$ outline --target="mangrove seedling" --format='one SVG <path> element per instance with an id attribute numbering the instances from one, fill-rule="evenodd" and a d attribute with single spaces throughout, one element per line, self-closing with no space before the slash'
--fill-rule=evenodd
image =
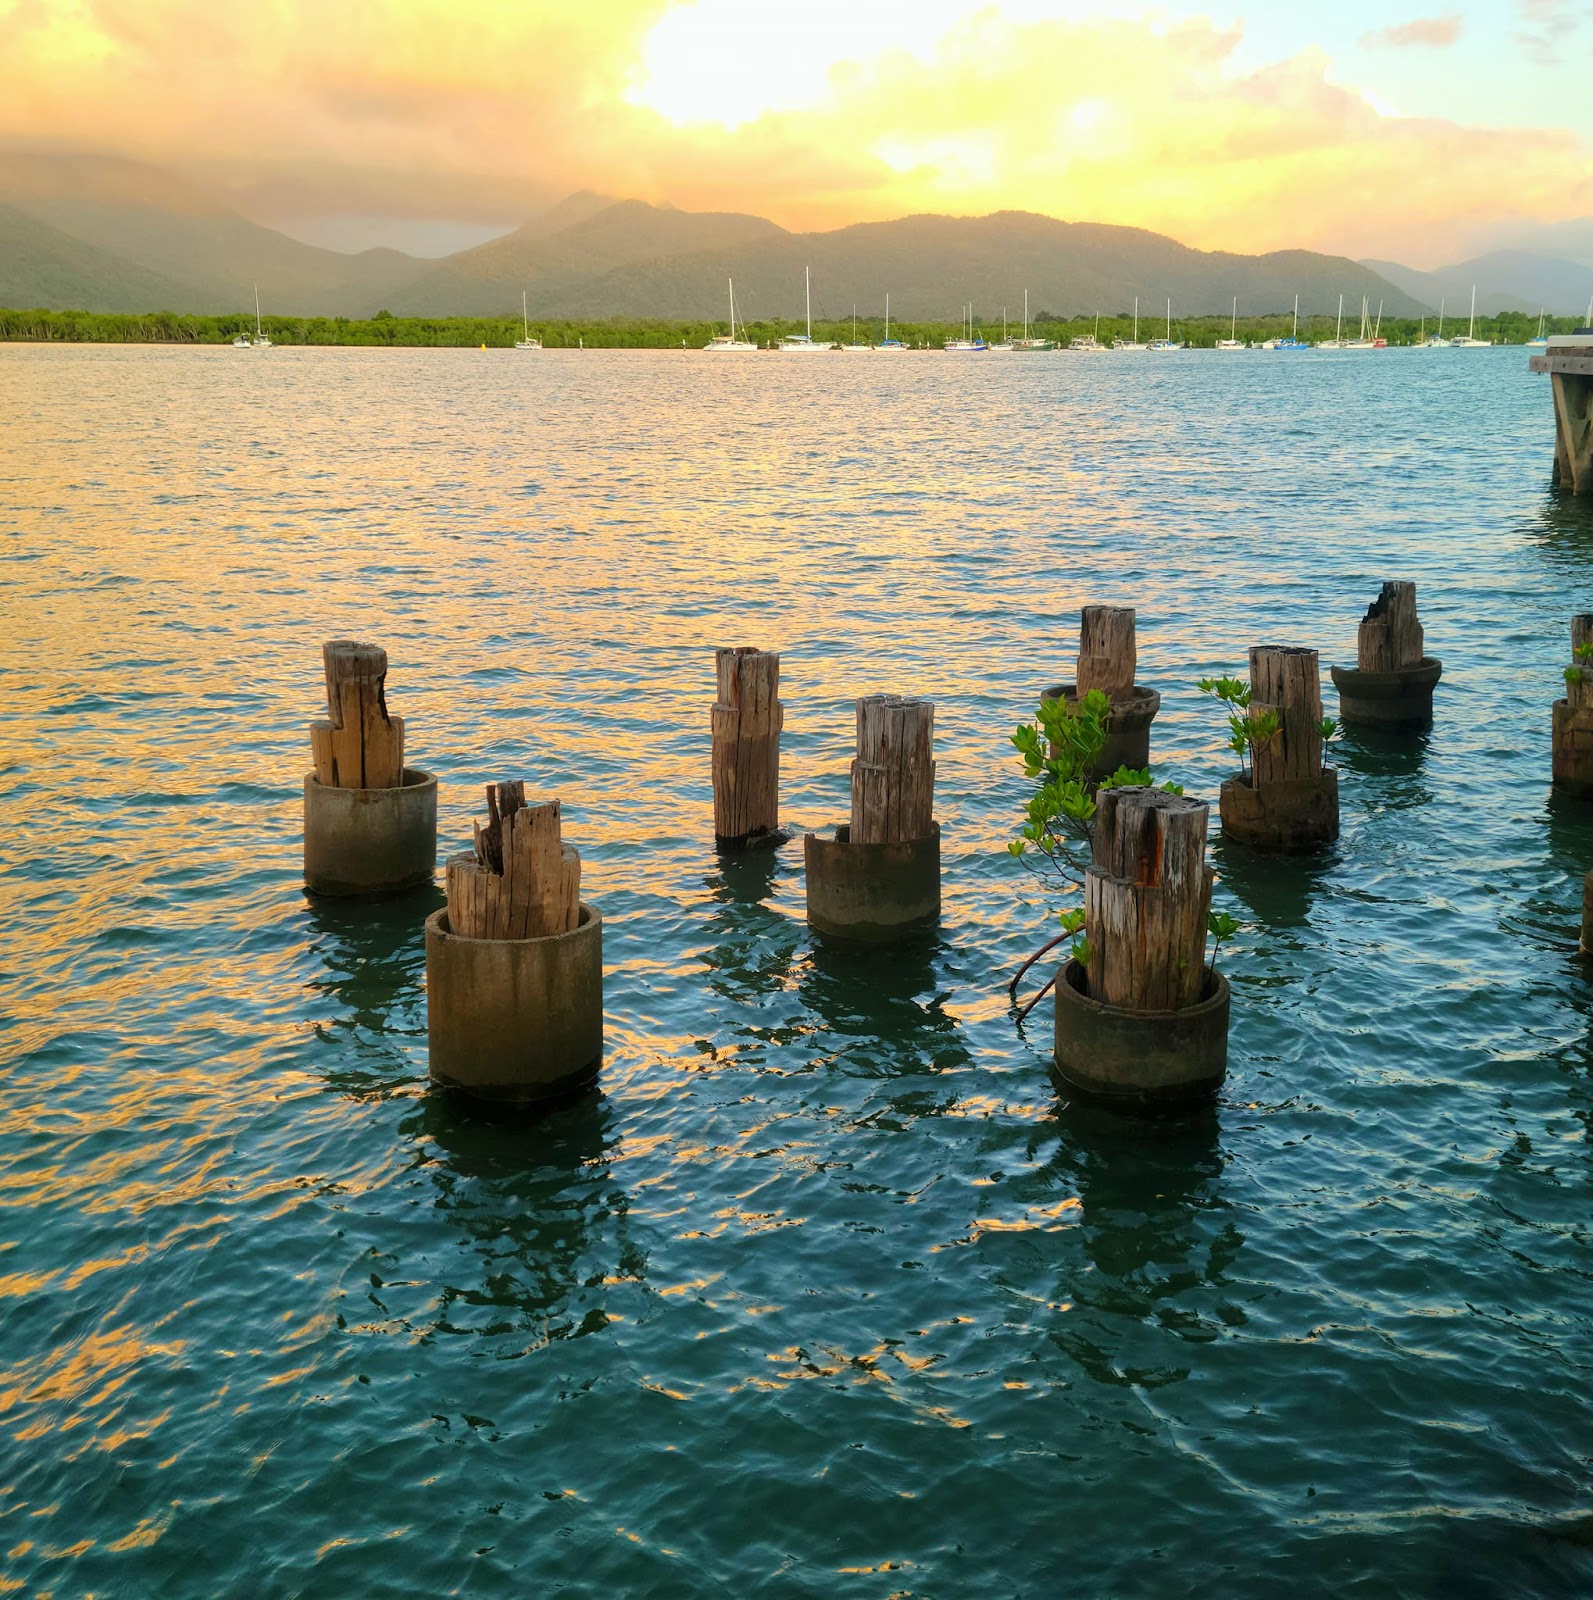
<path id="1" fill-rule="evenodd" d="M 1253 750 L 1267 747 L 1281 730 L 1281 715 L 1272 708 L 1259 713 L 1251 712 L 1251 686 L 1244 680 L 1229 676 L 1198 679 L 1197 689 L 1228 707 L 1229 746 L 1240 759 L 1241 775 L 1248 779 L 1253 771 Z M 1332 737 L 1326 730 L 1328 725 L 1337 726 L 1331 718 L 1323 718 L 1323 738 Z"/>

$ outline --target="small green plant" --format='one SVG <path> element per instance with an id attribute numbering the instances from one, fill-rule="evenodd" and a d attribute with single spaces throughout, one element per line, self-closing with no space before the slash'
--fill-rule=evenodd
<path id="1" fill-rule="evenodd" d="M 1228 913 L 1209 912 L 1207 922 L 1208 932 L 1214 942 L 1209 966 L 1215 971 L 1219 952 L 1223 943 L 1238 933 L 1240 924 Z"/>
<path id="2" fill-rule="evenodd" d="M 1332 742 L 1341 731 L 1341 726 L 1337 719 L 1325 715 L 1317 725 L 1319 733 L 1324 743 Z"/>
<path id="3" fill-rule="evenodd" d="M 1593 638 L 1574 648 L 1573 654 L 1577 661 L 1585 663 L 1593 663 Z"/>
<path id="4" fill-rule="evenodd" d="M 1564 668 L 1564 681 L 1570 686 L 1579 686 L 1584 680 L 1584 671 L 1579 665 L 1571 665 Z"/>
<path id="5" fill-rule="evenodd" d="M 1281 730 L 1281 716 L 1276 710 L 1270 708 L 1257 714 L 1251 711 L 1252 688 L 1244 680 L 1229 676 L 1199 679 L 1197 686 L 1200 691 L 1228 707 L 1229 746 L 1240 759 L 1242 774 L 1248 776 L 1253 768 L 1253 751 L 1268 747 Z M 1324 730 L 1332 720 L 1324 718 Z M 1325 730 L 1323 738 L 1332 737 Z"/>

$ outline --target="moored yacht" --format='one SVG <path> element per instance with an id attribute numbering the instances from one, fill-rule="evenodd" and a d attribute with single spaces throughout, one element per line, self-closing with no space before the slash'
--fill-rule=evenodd
<path id="1" fill-rule="evenodd" d="M 729 287 L 729 332 L 725 334 L 714 334 L 702 349 L 709 351 L 737 353 L 758 351 L 757 345 L 745 337 L 744 323 L 738 339 L 738 319 L 734 301 L 733 280 L 727 280 Z"/>
<path id="2" fill-rule="evenodd" d="M 1536 336 L 1524 342 L 1526 347 L 1539 348 L 1547 348 L 1548 341 L 1545 335 L 1546 309 L 1540 309 L 1539 329 Z"/>
<path id="3" fill-rule="evenodd" d="M 964 326 L 962 334 L 957 338 L 944 341 L 943 349 L 948 352 L 958 353 L 983 352 L 988 351 L 988 346 L 981 336 L 976 335 L 974 330 L 972 305 L 968 304 L 964 308 Z"/>
<path id="4" fill-rule="evenodd" d="M 1233 300 L 1231 319 L 1230 337 L 1225 340 L 1217 340 L 1214 347 L 1219 350 L 1232 351 L 1242 351 L 1248 347 L 1245 343 L 1236 339 L 1237 305 L 1237 295 Z"/>
<path id="5" fill-rule="evenodd" d="M 806 313 L 806 333 L 799 335 L 788 335 L 782 338 L 777 347 L 782 352 L 794 353 L 827 352 L 835 348 L 831 342 L 814 342 L 811 331 L 811 278 L 810 269 L 805 267 Z"/>
<path id="6" fill-rule="evenodd" d="M 866 343 L 859 343 L 857 337 L 857 324 L 856 309 L 855 304 L 852 310 L 852 334 L 851 341 L 840 345 L 840 350 L 848 352 L 871 352 L 873 347 Z"/>
<path id="7" fill-rule="evenodd" d="M 1171 304 L 1169 296 L 1167 304 L 1167 330 L 1165 338 L 1150 341 L 1147 346 L 1148 350 L 1158 352 L 1183 350 L 1183 342 L 1173 341 L 1171 335 Z"/>
<path id="8" fill-rule="evenodd" d="M 543 349 L 540 338 L 533 338 L 529 333 L 527 301 L 527 292 L 522 290 L 523 336 L 521 340 L 516 342 L 516 350 L 535 351 Z"/>
<path id="9" fill-rule="evenodd" d="M 1331 340 L 1318 341 L 1316 345 L 1317 349 L 1331 349 L 1335 350 L 1344 348 L 1342 337 L 1343 297 L 1341 292 L 1339 299 L 1335 337 Z"/>
<path id="10" fill-rule="evenodd" d="M 258 285 L 256 283 L 254 290 L 256 309 L 256 331 L 253 343 L 254 348 L 274 348 L 272 340 L 264 334 L 261 319 Z"/>
<path id="11" fill-rule="evenodd" d="M 1446 304 L 1446 299 L 1441 296 L 1441 302 L 1437 332 L 1434 336 L 1424 336 L 1419 342 L 1418 348 L 1434 349 L 1439 348 L 1447 349 L 1451 347 L 1451 341 L 1442 336 L 1443 321 Z"/>
<path id="12" fill-rule="evenodd" d="M 890 336 L 890 298 L 887 292 L 885 303 L 884 336 L 877 347 L 879 351 L 901 352 L 908 348 L 903 342 Z"/>
<path id="13" fill-rule="evenodd" d="M 1473 284 L 1471 294 L 1471 309 L 1467 335 L 1454 338 L 1452 345 L 1456 348 L 1476 348 L 1491 347 L 1492 341 L 1474 338 L 1475 319 L 1476 288 Z"/>
<path id="14" fill-rule="evenodd" d="M 1298 338 L 1298 293 L 1294 299 L 1293 325 L 1291 335 L 1287 338 L 1276 338 L 1262 341 L 1258 347 L 1263 350 L 1301 350 L 1309 348 L 1308 343 Z"/>
<path id="15" fill-rule="evenodd" d="M 1114 338 L 1111 347 L 1113 351 L 1129 351 L 1134 352 L 1146 350 L 1147 346 L 1138 340 L 1139 297 L 1137 295 L 1134 302 L 1133 319 L 1133 334 L 1131 340 L 1125 341 L 1119 338 Z"/>
<path id="16" fill-rule="evenodd" d="M 1028 290 L 1025 289 L 1024 316 L 1024 331 L 1022 336 L 1013 342 L 1013 349 L 1018 352 L 1034 353 L 1055 351 L 1055 341 L 1032 335 L 1029 308 Z"/>
<path id="17" fill-rule="evenodd" d="M 1099 326 L 1099 313 L 1096 312 L 1094 330 L 1091 334 L 1077 336 L 1069 340 L 1068 351 L 1076 353 L 1104 353 L 1105 347 L 1101 345 L 1098 338 Z"/>

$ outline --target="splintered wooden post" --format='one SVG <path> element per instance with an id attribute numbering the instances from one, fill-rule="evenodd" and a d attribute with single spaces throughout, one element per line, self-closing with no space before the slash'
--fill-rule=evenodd
<path id="1" fill-rule="evenodd" d="M 1210 806 L 1189 797 L 1138 787 L 1104 790 L 1099 794 L 1092 865 L 1087 869 L 1085 891 L 1086 931 L 1091 957 L 1087 970 L 1091 998 L 1137 1011 L 1171 1011 L 1193 1006 L 1202 999 L 1205 987 L 1204 954 L 1213 875 L 1204 860 Z"/>
<path id="2" fill-rule="evenodd" d="M 900 844 L 928 838 L 933 830 L 933 704 L 927 700 L 893 695 L 874 695 L 857 700 L 857 756 L 851 767 L 851 842 L 855 844 Z"/>
<path id="3" fill-rule="evenodd" d="M 779 798 L 779 743 L 784 711 L 779 699 L 779 654 L 751 648 L 728 648 L 716 650 L 717 700 L 711 712 L 714 831 L 718 844 L 737 844 L 777 831 Z"/>
<path id="4" fill-rule="evenodd" d="M 522 782 L 509 782 L 487 786 L 488 822 L 475 825 L 475 853 L 449 859 L 446 876 L 449 932 L 461 938 L 509 940 L 537 939 L 574 930 L 579 919 L 580 859 L 574 847 L 562 841 L 559 800 L 526 806 Z"/>
<path id="5" fill-rule="evenodd" d="M 1323 714 L 1317 650 L 1276 646 L 1250 648 L 1251 720 L 1269 710 L 1278 712 L 1281 724 L 1275 736 L 1252 751 L 1254 785 L 1258 789 L 1275 782 L 1318 779 L 1322 772 L 1322 736 L 1320 726 Z"/>
<path id="6" fill-rule="evenodd" d="M 1080 639 L 1076 678 L 1077 693 L 1081 698 L 1092 690 L 1101 689 L 1114 701 L 1126 700 L 1133 695 L 1137 665 L 1136 614 L 1134 608 L 1093 605 L 1082 608 Z"/>
<path id="7" fill-rule="evenodd" d="M 1566 698 L 1572 711 L 1593 710 L 1593 659 L 1584 660 L 1578 656 L 1577 652 L 1593 643 L 1593 612 L 1573 615 L 1571 626 L 1571 665 L 1577 673 L 1566 679 Z"/>
<path id="8" fill-rule="evenodd" d="M 1390 581 L 1383 584 L 1378 598 L 1372 602 L 1359 628 L 1357 666 L 1362 671 L 1389 673 L 1420 665 L 1424 658 L 1424 635 L 1417 613 L 1415 583 L 1405 581 Z"/>
<path id="9" fill-rule="evenodd" d="M 386 652 L 379 647 L 347 640 L 334 640 L 323 646 L 323 653 L 329 720 L 311 722 L 311 741 L 316 777 L 323 786 L 354 789 L 392 789 L 404 784 L 403 720 L 388 715 L 384 690 L 388 662 Z"/>

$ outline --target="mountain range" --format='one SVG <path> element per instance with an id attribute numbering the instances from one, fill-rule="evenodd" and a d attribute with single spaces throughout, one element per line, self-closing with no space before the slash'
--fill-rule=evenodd
<path id="1" fill-rule="evenodd" d="M 1357 315 L 1362 294 L 1388 315 L 1432 314 L 1445 299 L 1453 315 L 1478 283 L 1480 310 L 1580 311 L 1593 287 L 1593 264 L 1534 252 L 1505 250 L 1435 273 L 1305 251 L 1253 255 L 1199 251 L 1147 230 L 1008 211 L 981 217 L 919 216 L 800 234 L 754 214 L 693 212 L 589 193 L 576 194 L 511 233 L 436 261 L 384 248 L 349 254 L 312 246 L 240 215 L 215 195 L 164 169 L 109 158 L 0 152 L 0 305 L 104 311 L 227 312 L 249 307 L 256 283 L 267 312 L 295 315 L 504 315 L 516 311 L 522 290 L 538 318 L 722 319 L 728 278 L 735 279 L 738 308 L 750 319 L 802 316 L 804 266 L 812 268 L 815 315 L 838 319 L 856 307 L 877 318 L 888 292 L 894 317 L 950 321 L 967 300 L 987 327 L 1002 313 L 1019 320 L 1025 287 L 1033 310 L 1067 315 L 1124 311 L 1137 299 L 1148 329 L 1172 298 L 1174 316 L 1227 312 L 1236 294 L 1244 314 L 1286 311 L 1298 293 L 1302 312 L 1331 313 L 1341 295 Z M 1566 224 L 1568 245 L 1593 234 Z"/>

